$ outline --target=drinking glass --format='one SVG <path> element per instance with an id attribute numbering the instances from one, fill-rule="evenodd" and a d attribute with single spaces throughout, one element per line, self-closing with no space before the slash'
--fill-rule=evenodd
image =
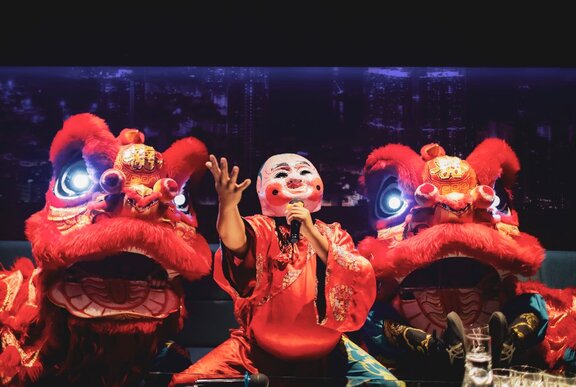
<path id="1" fill-rule="evenodd" d="M 489 325 L 487 324 L 476 323 L 472 323 L 464 326 L 464 331 L 465 335 L 472 334 L 478 334 L 489 335 Z"/>
<path id="2" fill-rule="evenodd" d="M 516 387 L 529 387 L 536 386 L 540 387 L 544 385 L 543 378 L 543 370 L 532 366 L 526 365 L 516 365 L 509 367 L 515 371 L 514 379 Z"/>
<path id="3" fill-rule="evenodd" d="M 542 373 L 543 385 L 545 387 L 565 387 L 575 385 L 568 377 L 563 374 L 555 374 L 547 372 Z"/>
<path id="4" fill-rule="evenodd" d="M 515 371 L 511 369 L 507 368 L 492 368 L 493 380 L 493 387 L 512 387 L 515 385 L 513 384 L 514 380 L 513 378 Z"/>
<path id="5" fill-rule="evenodd" d="M 486 386 L 491 386 L 493 377 L 492 373 L 491 354 L 491 340 L 490 335 L 474 333 L 466 334 L 465 344 L 466 348 L 465 365 L 465 371 L 464 375 L 463 386 L 471 386 L 475 387 Z"/>

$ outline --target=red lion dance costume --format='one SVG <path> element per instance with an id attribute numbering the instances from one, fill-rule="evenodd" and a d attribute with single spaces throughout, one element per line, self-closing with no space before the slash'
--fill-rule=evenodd
<path id="1" fill-rule="evenodd" d="M 186 314 L 180 277 L 195 280 L 211 272 L 211 252 L 205 239 L 196 232 L 197 222 L 193 210 L 188 214 L 179 210 L 172 201 L 186 182 L 197 183 L 205 170 L 204 162 L 209 158 L 204 144 L 193 138 L 180 139 L 162 154 L 144 143 L 144 135 L 135 129 L 124 129 L 116 139 L 103 120 L 91 114 L 79 114 L 68 119 L 54 139 L 50 151 L 53 175 L 46 197 L 46 206 L 27 220 L 26 231 L 37 265 L 36 269 L 28 259 L 17 260 L 12 270 L 0 272 L 0 384 L 29 384 L 37 381 L 51 385 L 136 385 L 150 368 L 163 341 L 182 328 Z M 89 179 L 75 180 L 77 171 L 83 172 Z"/>
<path id="2" fill-rule="evenodd" d="M 528 277 L 536 274 L 546 252 L 535 237 L 519 231 L 517 214 L 511 207 L 511 193 L 520 165 L 515 153 L 503 140 L 487 138 L 465 160 L 447 156 L 441 146 L 434 144 L 424 145 L 420 155 L 404 145 L 390 144 L 377 149 L 368 156 L 361 181 L 370 200 L 370 222 L 379 235 L 365 238 L 359 245 L 360 252 L 371 260 L 379 282 L 378 298 L 363 328 L 364 339 L 369 352 L 390 368 L 401 378 L 417 377 L 462 380 L 463 330 L 467 324 L 489 324 L 493 345 L 493 367 L 503 367 L 512 363 L 529 364 L 552 369 L 573 365 L 576 330 L 573 289 L 561 290 L 548 289 L 540 283 L 518 281 L 518 276 Z"/>

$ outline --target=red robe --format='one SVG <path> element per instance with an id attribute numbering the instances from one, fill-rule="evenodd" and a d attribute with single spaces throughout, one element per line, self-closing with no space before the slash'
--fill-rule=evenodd
<path id="1" fill-rule="evenodd" d="M 375 299 L 376 287 L 374 272 L 369 262 L 356 252 L 352 238 L 338 223 L 326 224 L 316 219 L 315 226 L 329 241 L 324 287 L 317 277 L 317 264 L 316 253 L 304 237 L 295 245 L 286 244 L 282 247 L 276 231 L 274 219 L 266 216 L 257 215 L 246 218 L 249 244 L 249 253 L 256 263 L 255 271 L 241 267 L 242 260 L 219 248 L 215 256 L 214 279 L 233 298 L 235 315 L 240 327 L 233 332 L 230 338 L 183 373 L 174 377 L 176 383 L 189 382 L 200 377 L 241 377 L 244 372 L 257 373 L 267 361 L 266 352 L 275 358 L 290 362 L 324 358 L 338 345 L 343 332 L 358 330 L 362 326 Z M 281 232 L 288 232 L 286 226 L 280 226 Z M 318 297 L 323 297 L 326 308 L 318 306 L 324 302 Z M 318 295 L 318 289 L 323 288 L 325 293 Z"/>

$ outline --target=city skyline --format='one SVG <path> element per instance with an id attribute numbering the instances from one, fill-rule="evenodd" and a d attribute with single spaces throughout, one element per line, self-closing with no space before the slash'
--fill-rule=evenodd
<path id="1" fill-rule="evenodd" d="M 570 193 L 574 184 L 558 166 L 575 164 L 576 69 L 550 69 L 430 68 L 423 67 L 383 68 L 317 67 L 313 68 L 251 67 L 85 67 L 43 68 L 0 68 L 1 174 L 6 183 L 0 190 L 0 206 L 15 218 L 22 217 L 41 205 L 50 175 L 47 153 L 51 139 L 68 115 L 91 111 L 106 120 L 115 134 L 125 127 L 135 127 L 145 132 L 147 143 L 162 150 L 175 139 L 193 134 L 205 142 L 210 152 L 226 156 L 241 167 L 241 174 L 253 178 L 262 162 L 271 154 L 283 152 L 300 152 L 316 164 L 327 185 L 324 207 L 365 207 L 365 200 L 358 186 L 358 178 L 366 157 L 372 149 L 390 142 L 401 142 L 417 151 L 427 142 L 438 142 L 452 155 L 464 157 L 484 138 L 498 136 L 508 141 L 519 156 L 523 169 L 520 176 L 516 204 L 520 211 L 574 211 L 575 204 Z M 206 182 L 195 195 L 200 206 L 215 206 L 213 186 Z M 259 211 L 255 193 L 247 194 L 247 210 Z M 2 236 L 19 235 L 4 231 Z"/>

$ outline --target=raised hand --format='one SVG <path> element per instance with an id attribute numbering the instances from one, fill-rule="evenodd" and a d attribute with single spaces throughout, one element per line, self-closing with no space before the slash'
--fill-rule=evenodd
<path id="1" fill-rule="evenodd" d="M 239 167 L 234 166 L 229 174 L 227 158 L 221 157 L 219 165 L 215 155 L 209 155 L 209 161 L 205 163 L 207 167 L 213 175 L 215 182 L 215 187 L 221 207 L 226 208 L 232 206 L 237 206 L 241 199 L 243 191 L 250 185 L 251 181 L 250 179 L 246 179 L 241 183 L 237 185 L 237 180 L 239 172 Z"/>

